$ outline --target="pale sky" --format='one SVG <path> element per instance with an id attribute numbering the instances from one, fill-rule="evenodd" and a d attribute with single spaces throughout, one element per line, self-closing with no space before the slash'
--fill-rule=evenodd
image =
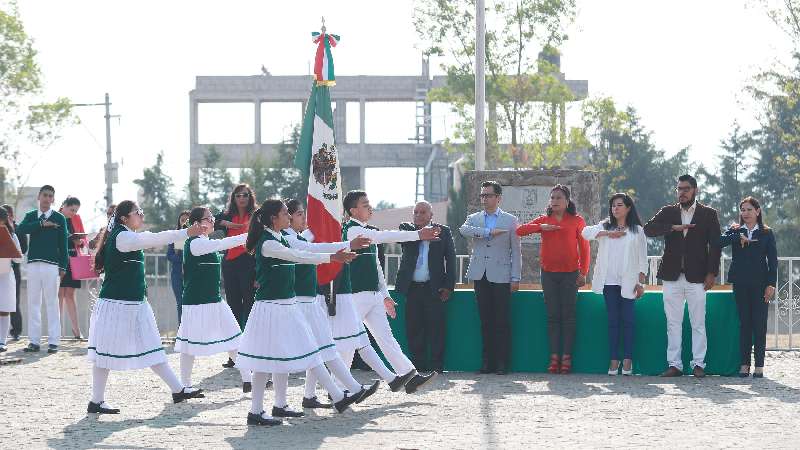
<path id="1" fill-rule="evenodd" d="M 159 150 L 165 151 L 165 168 L 180 187 L 188 181 L 189 135 L 188 96 L 197 75 L 258 75 L 262 63 L 274 75 L 307 74 L 315 50 L 309 39 L 324 14 L 329 30 L 343 37 L 334 54 L 337 75 L 412 75 L 420 72 L 420 55 L 412 22 L 411 0 L 330 2 L 198 1 L 104 1 L 24 0 L 18 5 L 26 30 L 34 40 L 49 97 L 66 96 L 78 103 L 101 102 L 105 91 L 111 93 L 112 113 L 122 115 L 112 125 L 112 147 L 115 161 L 120 162 L 120 183 L 114 186 L 115 201 L 136 197 L 136 187 L 132 182 L 146 166 L 152 165 Z M 727 135 L 734 120 L 752 127 L 755 109 L 742 89 L 753 74 L 788 56 L 786 41 L 753 0 L 683 0 L 668 2 L 633 0 L 579 0 L 579 16 L 562 51 L 562 70 L 569 79 L 588 79 L 590 96 L 610 95 L 621 105 L 635 105 L 658 147 L 671 153 L 691 145 L 694 159 L 711 165 L 720 140 Z M 28 184 L 54 184 L 60 201 L 66 193 L 80 197 L 83 206 L 80 214 L 91 220 L 104 192 L 105 131 L 102 108 L 79 108 L 82 124 L 67 131 L 62 139 L 42 154 Z M 252 134 L 251 106 L 201 108 L 201 140 L 250 142 Z M 413 105 L 367 105 L 367 142 L 403 142 L 413 134 Z M 384 199 L 402 206 L 414 203 L 414 169 L 368 171 L 366 186 L 374 203 Z M 263 112 L 263 141 L 278 140 L 298 107 L 289 106 Z M 454 119 L 442 109 L 434 109 L 434 140 L 446 137 Z M 348 110 L 349 141 L 358 136 L 357 111 Z M 572 106 L 569 125 L 577 126 L 577 106 Z"/>

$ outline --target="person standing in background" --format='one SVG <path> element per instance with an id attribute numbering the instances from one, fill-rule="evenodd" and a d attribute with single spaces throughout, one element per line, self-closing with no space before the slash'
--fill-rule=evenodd
<path id="1" fill-rule="evenodd" d="M 167 248 L 166 257 L 170 263 L 171 267 L 170 275 L 171 287 L 176 300 L 177 316 L 178 323 L 180 326 L 182 314 L 183 271 L 183 242 L 180 241 L 176 243 L 170 243 Z M 179 214 L 176 226 L 176 231 L 186 227 L 190 214 L 190 210 L 184 210 Z"/>
<path id="2" fill-rule="evenodd" d="M 15 304 L 16 292 L 16 284 L 14 278 L 14 274 L 11 266 L 12 262 L 20 263 L 22 258 L 0 258 L 0 353 L 6 352 L 6 341 L 9 331 L 11 325 L 10 320 L 10 315 L 16 308 Z M 13 221 L 9 217 L 7 210 L 0 208 L 0 227 L 6 228 L 10 235 L 12 240 L 18 251 L 22 250 L 19 241 L 14 231 Z"/>
<path id="3" fill-rule="evenodd" d="M 38 196 L 39 208 L 27 213 L 17 229 L 18 235 L 30 235 L 27 263 L 28 328 L 30 343 L 23 351 L 30 352 L 39 352 L 42 334 L 41 323 L 41 305 L 43 300 L 47 309 L 48 327 L 48 353 L 56 353 L 60 342 L 61 332 L 60 318 L 58 306 L 58 291 L 60 279 L 64 277 L 68 264 L 68 231 L 65 217 L 51 208 L 54 199 L 55 189 L 49 185 L 45 185 L 40 188 Z"/>
<path id="4" fill-rule="evenodd" d="M 519 237 L 541 232 L 540 258 L 542 287 L 547 313 L 548 333 L 550 353 L 549 373 L 570 374 L 572 367 L 572 353 L 576 332 L 576 305 L 578 289 L 586 283 L 590 260 L 590 243 L 581 235 L 586 223 L 578 213 L 567 186 L 557 184 L 550 191 L 550 202 L 545 214 L 519 227 L 516 233 Z"/>
<path id="5" fill-rule="evenodd" d="M 473 248 L 468 269 L 467 278 L 473 281 L 480 319 L 483 346 L 480 373 L 490 373 L 494 371 L 499 375 L 505 375 L 508 371 L 511 341 L 510 308 L 511 293 L 518 290 L 521 277 L 521 244 L 516 232 L 519 220 L 514 216 L 501 210 L 502 187 L 497 181 L 486 181 L 481 184 L 480 201 L 484 209 L 469 216 L 460 228 L 460 232 L 465 238 L 473 240 Z"/>
<path id="6" fill-rule="evenodd" d="M 21 266 L 21 262 L 15 262 L 12 260 L 11 264 L 14 275 L 15 283 L 15 288 L 16 304 L 15 311 L 11 313 L 10 322 L 11 327 L 10 334 L 14 341 L 18 341 L 22 332 L 22 317 L 20 309 Z M 16 231 L 17 224 L 15 221 L 14 209 L 11 205 L 5 204 L 1 206 L 7 213 L 13 229 L 12 232 L 17 238 L 20 245 L 20 251 L 23 256 L 27 253 L 28 241 L 26 235 L 18 235 Z"/>
<path id="7" fill-rule="evenodd" d="M 72 271 L 68 264 L 66 273 L 61 280 L 58 293 L 60 314 L 63 316 L 66 309 L 66 314 L 69 318 L 71 323 L 73 336 L 79 340 L 82 338 L 78 321 L 78 317 L 76 301 L 76 289 L 80 289 L 82 284 L 80 280 L 74 280 L 72 277 Z M 80 207 L 80 201 L 76 197 L 68 196 L 63 202 L 59 211 L 66 219 L 68 235 L 72 236 L 76 233 L 83 233 L 84 231 L 80 218 L 77 214 Z M 75 257 L 78 253 L 78 248 L 85 246 L 85 238 L 83 236 L 70 239 L 68 251 L 70 256 Z"/>
<path id="8" fill-rule="evenodd" d="M 222 264 L 223 283 L 227 301 L 242 330 L 244 329 L 254 301 L 254 285 L 256 276 L 255 257 L 247 252 L 243 247 L 236 247 L 226 251 Z M 225 211 L 216 218 L 215 229 L 223 232 L 225 237 L 230 237 L 246 233 L 253 213 L 256 208 L 255 192 L 246 184 L 240 184 L 235 187 L 230 197 L 229 203 Z M 230 358 L 222 367 L 233 368 L 236 364 Z"/>

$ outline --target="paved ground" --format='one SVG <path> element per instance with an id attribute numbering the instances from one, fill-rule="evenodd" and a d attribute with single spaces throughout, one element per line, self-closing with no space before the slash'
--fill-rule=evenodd
<path id="1" fill-rule="evenodd" d="M 416 395 L 392 394 L 385 385 L 371 400 L 339 416 L 325 411 L 272 428 L 249 428 L 244 424 L 250 398 L 241 394 L 238 372 L 221 368 L 222 356 L 199 359 L 195 369 L 195 384 L 210 390 L 206 398 L 174 406 L 164 385 L 151 371 L 112 372 L 107 400 L 124 410 L 117 416 L 89 417 L 85 413 L 89 392 L 89 367 L 85 359 L 85 344 L 67 343 L 59 354 L 30 356 L 21 352 L 22 343 L 15 343 L 5 355 L 23 357 L 22 364 L 0 365 L 0 448 L 204 448 L 388 448 L 587 447 L 731 447 L 798 448 L 800 438 L 800 353 L 770 353 L 767 362 L 767 380 L 709 377 L 700 381 L 689 377 L 667 380 L 652 377 L 612 378 L 607 376 L 522 374 L 481 376 L 468 373 L 448 373 L 436 380 L 427 392 Z M 292 378 L 289 399 L 297 407 L 302 394 L 302 378 Z M 366 382 L 373 374 L 356 370 L 356 376 Z M 179 366 L 176 353 L 169 358 L 174 370 Z M 268 390 L 267 403 L 273 398 Z"/>

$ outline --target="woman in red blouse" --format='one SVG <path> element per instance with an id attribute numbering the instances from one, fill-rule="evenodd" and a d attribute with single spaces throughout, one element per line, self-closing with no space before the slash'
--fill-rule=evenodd
<path id="1" fill-rule="evenodd" d="M 572 366 L 572 350 L 575 338 L 576 322 L 576 301 L 578 288 L 585 285 L 590 261 L 590 243 L 582 237 L 582 231 L 585 226 L 585 220 L 577 214 L 575 203 L 570 199 L 570 191 L 566 186 L 559 184 L 552 188 L 547 213 L 526 224 L 519 226 L 516 232 L 520 237 L 535 233 L 541 233 L 540 259 L 542 287 L 547 311 L 548 334 L 550 351 L 550 362 L 547 372 L 566 374 L 570 373 Z"/>

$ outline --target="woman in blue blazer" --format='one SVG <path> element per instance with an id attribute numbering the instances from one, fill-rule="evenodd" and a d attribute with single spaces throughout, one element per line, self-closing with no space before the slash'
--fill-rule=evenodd
<path id="1" fill-rule="evenodd" d="M 732 245 L 732 261 L 728 274 L 728 278 L 732 284 L 740 319 L 740 348 L 741 360 L 740 377 L 748 377 L 750 372 L 751 350 L 753 350 L 755 362 L 753 378 L 763 378 L 763 373 L 769 301 L 774 297 L 777 278 L 777 254 L 775 233 L 763 223 L 762 212 L 759 201 L 752 197 L 746 197 L 740 204 L 740 223 L 732 225 L 720 238 L 721 247 Z"/>

